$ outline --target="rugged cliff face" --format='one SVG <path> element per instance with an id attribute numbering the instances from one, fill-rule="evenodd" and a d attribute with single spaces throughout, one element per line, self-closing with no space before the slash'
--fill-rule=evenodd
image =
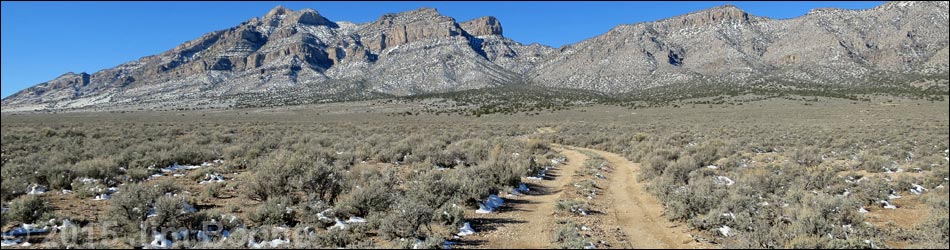
<path id="1" fill-rule="evenodd" d="M 751 15 L 733 6 L 725 6 L 653 22 L 619 26 L 605 34 L 561 49 L 560 53 L 537 67 L 530 76 L 534 83 L 555 87 L 573 87 L 616 93 L 660 86 L 696 83 L 752 83 L 775 80 L 809 83 L 839 85 L 868 83 L 872 77 L 897 81 L 904 75 L 947 74 L 946 56 L 948 20 L 947 2 L 892 2 L 868 10 L 817 9 L 801 17 L 791 19 L 775 20 Z"/>
<path id="2" fill-rule="evenodd" d="M 775 81 L 828 85 L 863 85 L 881 82 L 899 82 L 907 76 L 946 76 L 948 71 L 948 2 L 891 2 L 868 10 L 817 9 L 799 18 L 778 20 L 754 16 L 733 6 L 724 6 L 652 22 L 621 25 L 602 35 L 558 49 L 537 44 L 525 45 L 504 37 L 501 22 L 493 17 L 482 17 L 460 23 L 429 8 L 385 15 L 373 22 L 358 24 L 332 21 L 309 9 L 295 11 L 279 7 L 229 29 L 211 32 L 168 51 L 90 74 L 68 73 L 53 80 L 34 86 L 3 100 L 3 111 L 137 105 L 141 104 L 191 106 L 202 104 L 223 106 L 234 100 L 230 97 L 252 94 L 269 97 L 302 90 L 329 98 L 342 93 L 376 93 L 403 95 L 485 88 L 516 83 L 589 90 L 612 94 L 619 94 L 658 87 L 727 83 L 734 84 L 757 84 Z"/>

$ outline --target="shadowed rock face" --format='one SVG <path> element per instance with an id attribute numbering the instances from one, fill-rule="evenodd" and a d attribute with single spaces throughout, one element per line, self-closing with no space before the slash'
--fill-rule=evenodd
<path id="1" fill-rule="evenodd" d="M 375 21 L 362 24 L 331 21 L 312 9 L 294 11 L 280 6 L 229 29 L 212 32 L 165 52 L 90 74 L 68 74 L 27 89 L 3 100 L 3 111 L 26 109 L 55 109 L 79 107 L 134 105 L 144 103 L 182 103 L 189 100 L 218 100 L 237 94 L 273 92 L 305 85 L 321 86 L 313 91 L 331 95 L 348 89 L 339 82 L 359 83 L 360 91 L 405 95 L 482 88 L 522 82 L 554 87 L 586 89 L 609 93 L 621 93 L 668 85 L 723 82 L 754 83 L 771 79 L 820 84 L 861 84 L 880 74 L 946 75 L 948 70 L 948 2 L 891 2 L 868 10 L 817 9 L 799 18 L 778 20 L 755 16 L 729 5 L 650 22 L 618 26 L 602 35 L 557 49 L 537 44 L 525 45 L 504 37 L 500 21 L 490 15 L 459 23 L 431 8 L 383 15 Z"/>

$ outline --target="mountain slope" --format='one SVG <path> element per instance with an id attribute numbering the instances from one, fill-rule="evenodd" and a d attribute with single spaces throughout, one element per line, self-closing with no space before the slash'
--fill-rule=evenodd
<path id="1" fill-rule="evenodd" d="M 755 16 L 728 5 L 656 21 L 618 26 L 604 34 L 557 49 L 538 44 L 525 45 L 504 37 L 500 20 L 490 16 L 459 22 L 430 8 L 383 15 L 375 21 L 361 24 L 330 20 L 311 9 L 294 11 L 278 6 L 259 18 L 255 17 L 229 29 L 212 32 L 157 55 L 149 56 L 94 73 L 69 73 L 17 93 L 2 101 L 3 111 L 109 107 L 132 108 L 176 108 L 250 106 L 279 103 L 305 103 L 451 92 L 525 84 L 562 89 L 577 89 L 615 96 L 634 95 L 656 95 L 657 91 L 687 92 L 720 87 L 737 88 L 766 85 L 790 86 L 794 88 L 830 87 L 836 91 L 851 89 L 933 88 L 946 93 L 948 68 L 948 2 L 890 2 L 868 10 L 818 9 L 798 18 L 776 19 Z"/>
<path id="2" fill-rule="evenodd" d="M 230 29 L 212 32 L 155 56 L 150 56 L 91 74 L 68 73 L 51 81 L 34 86 L 3 100 L 4 110 L 60 109 L 94 106 L 192 106 L 206 104 L 222 106 L 233 104 L 234 99 L 226 97 L 252 94 L 283 93 L 304 86 L 319 86 L 307 90 L 313 95 L 331 96 L 346 92 L 379 93 L 401 95 L 453 91 L 496 86 L 521 81 L 521 73 L 532 67 L 533 60 L 508 59 L 515 55 L 497 55 L 505 51 L 554 51 L 541 45 L 524 46 L 502 36 L 500 23 L 493 17 L 485 17 L 465 23 L 475 35 L 465 30 L 451 17 L 442 16 L 435 9 L 427 8 L 381 16 L 377 21 L 363 24 L 330 21 L 313 9 L 294 11 L 278 6 L 260 18 L 254 18 Z M 496 59 L 504 63 L 495 64 Z"/>
<path id="3" fill-rule="evenodd" d="M 817 84 L 862 84 L 876 76 L 895 81 L 908 74 L 947 74 L 946 51 L 948 36 L 948 13 L 947 2 L 891 2 L 869 10 L 818 9 L 798 18 L 778 20 L 754 16 L 732 6 L 719 7 L 654 22 L 618 26 L 605 34 L 562 48 L 558 55 L 539 65 L 531 74 L 532 82 L 546 86 L 583 88 L 610 93 L 618 93 L 676 84 L 705 83 L 751 83 L 774 79 Z"/>

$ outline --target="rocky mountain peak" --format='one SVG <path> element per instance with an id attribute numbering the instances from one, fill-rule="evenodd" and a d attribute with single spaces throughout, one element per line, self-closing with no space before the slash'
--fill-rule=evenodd
<path id="1" fill-rule="evenodd" d="M 714 25 L 724 23 L 748 23 L 751 19 L 749 14 L 741 9 L 733 5 L 724 5 L 691 13 L 673 18 L 667 19 L 671 26 L 681 27 L 682 28 L 696 26 L 703 26 Z"/>
<path id="2" fill-rule="evenodd" d="M 333 22 L 322 16 L 315 10 L 308 8 L 299 11 L 293 12 L 288 15 L 288 20 L 293 23 L 307 25 L 328 25 L 333 26 Z"/>
<path id="3" fill-rule="evenodd" d="M 280 16 L 281 15 L 285 15 L 293 11 L 289 9 L 280 5 L 279 5 L 274 8 L 267 12 L 267 13 L 264 17 L 264 19 L 269 19 Z"/>
<path id="4" fill-rule="evenodd" d="M 503 30 L 501 24 L 495 17 L 491 16 L 485 16 L 464 22 L 460 24 L 461 28 L 470 34 L 476 36 L 499 35 L 503 35 Z"/>

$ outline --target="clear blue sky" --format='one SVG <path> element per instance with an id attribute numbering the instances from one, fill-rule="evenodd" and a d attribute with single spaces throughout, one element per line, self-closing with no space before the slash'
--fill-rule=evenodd
<path id="1" fill-rule="evenodd" d="M 157 54 L 208 32 L 232 27 L 255 16 L 262 16 L 277 4 L 293 9 L 312 8 L 333 21 L 371 22 L 383 14 L 406 11 L 423 7 L 434 7 L 441 13 L 461 21 L 488 15 L 496 16 L 501 22 L 506 36 L 526 44 L 535 42 L 556 47 L 576 42 L 604 33 L 616 25 L 651 21 L 726 4 L 732 4 L 754 15 L 775 18 L 790 18 L 800 16 L 814 8 L 833 7 L 849 9 L 864 9 L 883 4 L 879 2 L 319 2 L 302 2 L 2 2 L 2 31 L 0 73 L 3 98 L 32 85 L 50 80 L 66 72 L 94 72 L 149 55 Z"/>

